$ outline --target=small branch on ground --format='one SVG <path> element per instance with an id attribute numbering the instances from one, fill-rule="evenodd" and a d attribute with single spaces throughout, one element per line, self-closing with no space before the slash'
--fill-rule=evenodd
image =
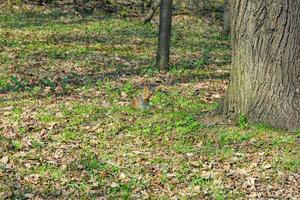
<path id="1" fill-rule="evenodd" d="M 144 23 L 149 23 L 152 19 L 161 3 L 160 0 L 156 0 L 150 10 L 146 16 L 144 20 Z"/>

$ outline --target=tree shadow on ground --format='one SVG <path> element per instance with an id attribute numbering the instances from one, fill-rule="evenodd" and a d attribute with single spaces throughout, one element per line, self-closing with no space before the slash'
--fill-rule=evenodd
<path id="1" fill-rule="evenodd" d="M 22 47 L 16 54 L 14 63 L 9 57 L 7 66 L 12 67 L 4 70 L 5 80 L 1 80 L 0 87 L 0 93 L 4 94 L 12 92 L 30 91 L 37 87 L 43 88 L 48 87 L 54 88 L 59 86 L 64 88 L 67 84 L 74 89 L 82 87 L 86 85 L 95 85 L 100 81 L 119 81 L 125 77 L 128 79 L 138 76 L 143 76 L 153 72 L 158 73 L 157 69 L 154 67 L 156 43 L 156 29 L 151 25 L 140 25 L 141 22 L 133 22 L 125 21 L 121 27 L 114 25 L 118 28 L 112 29 L 109 25 L 102 33 L 101 20 L 107 24 L 111 22 L 120 23 L 117 18 L 115 21 L 108 17 L 99 16 L 91 18 L 87 17 L 79 18 L 74 16 L 74 18 L 70 17 L 70 13 L 66 13 L 58 11 L 43 13 L 32 13 L 28 14 L 20 13 L 9 17 L 0 13 L 2 19 L 1 26 L 12 29 L 24 29 L 34 27 L 39 27 L 43 28 L 52 25 L 62 26 L 65 25 L 79 25 L 93 21 L 97 21 L 94 31 L 87 32 L 84 28 L 80 34 L 70 31 L 63 33 L 58 31 L 43 38 L 21 41 Z M 174 34 L 177 35 L 174 39 L 174 47 L 179 49 L 178 55 L 190 48 L 195 49 L 195 54 L 186 56 L 177 60 L 172 63 L 172 70 L 188 69 L 192 73 L 174 75 L 172 79 L 167 82 L 170 83 L 191 82 L 196 80 L 213 79 L 219 79 L 223 80 L 228 78 L 228 72 L 214 74 L 213 70 L 208 73 L 193 73 L 193 71 L 204 69 L 212 65 L 220 67 L 229 63 L 228 55 L 212 55 L 216 52 L 223 54 L 224 49 L 229 49 L 228 45 L 220 35 L 206 34 L 201 42 L 197 43 L 190 41 L 187 43 L 180 41 L 182 34 L 175 27 Z M 7 44 L 2 42 L 4 46 L 13 50 L 16 44 L 10 44 L 8 40 Z M 27 49 L 28 45 L 33 45 L 34 49 Z M 139 53 L 136 51 L 145 51 L 146 53 Z M 7 65 L 2 61 L 3 66 Z M 153 48 L 153 52 L 148 50 Z M 65 16 L 68 20 L 64 21 Z M 23 51 L 22 55 L 19 54 Z"/>
<path id="2" fill-rule="evenodd" d="M 36 12 L 32 11 L 26 12 L 15 12 L 17 13 L 11 12 L 9 16 L 8 13 L 5 13 L 0 11 L 0 19 L 1 17 L 0 27 L 3 28 L 23 29 L 32 28 L 41 28 L 46 27 L 52 24 L 59 25 L 76 25 L 85 23 L 89 21 L 94 21 L 101 20 L 107 17 L 108 16 L 100 15 L 96 17 L 90 18 L 84 15 L 80 16 L 75 13 L 68 11 L 70 12 L 62 12 L 62 11 L 58 9 L 51 12 L 44 13 L 46 12 Z"/>
<path id="3" fill-rule="evenodd" d="M 117 72 L 108 72 L 100 74 L 70 74 L 68 81 L 62 80 L 48 80 L 48 82 L 40 82 L 29 84 L 16 83 L 9 86 L 5 88 L 2 87 L 2 91 L 0 91 L 0 103 L 7 102 L 22 100 L 23 98 L 22 96 L 14 95 L 10 95 L 6 96 L 5 94 L 10 93 L 18 93 L 26 91 L 31 93 L 31 97 L 37 100 L 44 99 L 50 96 L 63 97 L 74 96 L 73 92 L 80 88 L 84 86 L 89 86 L 96 87 L 99 82 L 102 84 L 111 83 L 112 80 L 118 83 L 125 83 L 129 79 L 141 77 L 141 71 L 132 69 L 128 69 L 126 70 L 121 70 Z M 213 80 L 228 80 L 229 76 L 229 72 L 223 72 L 221 73 L 213 73 L 197 75 L 193 74 L 179 76 L 175 76 L 165 82 L 161 82 L 155 83 L 151 85 L 152 87 L 163 86 L 172 86 L 176 84 L 182 83 L 186 83 L 198 81 Z M 32 93 L 37 86 L 42 91 L 47 87 L 52 90 L 48 93 L 43 93 L 43 92 L 36 94 Z M 71 90 L 67 90 L 59 94 L 55 91 L 57 87 L 64 88 L 68 85 Z M 86 97 L 81 95 L 81 99 L 88 99 L 91 97 Z M 141 85 L 137 86 L 141 88 Z"/>

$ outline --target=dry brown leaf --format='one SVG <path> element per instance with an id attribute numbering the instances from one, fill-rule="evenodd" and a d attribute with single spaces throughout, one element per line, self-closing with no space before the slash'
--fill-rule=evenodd
<path id="1" fill-rule="evenodd" d="M 9 160 L 9 157 L 7 156 L 5 156 L 1 158 L 1 163 L 3 164 L 7 164 Z"/>

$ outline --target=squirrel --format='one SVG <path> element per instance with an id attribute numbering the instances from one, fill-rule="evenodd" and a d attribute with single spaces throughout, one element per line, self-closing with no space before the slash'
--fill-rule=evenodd
<path id="1" fill-rule="evenodd" d="M 143 109 L 141 110 L 149 109 L 150 107 L 149 101 L 153 94 L 151 90 L 149 89 L 148 85 L 144 85 L 142 95 L 140 97 L 136 98 L 135 97 L 132 101 L 132 107 L 138 109 Z"/>

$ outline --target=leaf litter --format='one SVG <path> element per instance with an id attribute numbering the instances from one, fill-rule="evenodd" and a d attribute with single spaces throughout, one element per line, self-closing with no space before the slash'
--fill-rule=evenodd
<path id="1" fill-rule="evenodd" d="M 275 198 L 290 199 L 299 199 L 300 170 L 298 136 L 273 129 L 261 125 L 241 127 L 235 126 L 231 123 L 223 123 L 221 118 L 203 114 L 212 111 L 218 107 L 228 85 L 228 65 L 218 65 L 226 60 L 230 53 L 229 41 L 220 37 L 208 37 L 206 33 L 220 34 L 218 26 L 208 26 L 208 20 L 186 16 L 177 16 L 174 21 L 174 33 L 185 35 L 182 39 L 176 39 L 171 60 L 173 68 L 168 72 L 160 72 L 148 64 L 155 60 L 156 27 L 144 27 L 143 23 L 121 19 L 112 16 L 98 21 L 92 20 L 93 16 L 81 18 L 82 23 L 69 26 L 64 21 L 75 22 L 76 16 L 62 16 L 55 21 L 50 19 L 44 22 L 54 30 L 36 26 L 23 16 L 1 12 L 0 16 L 22 20 L 26 26 L 22 29 L 9 25 L 7 19 L 1 22 L 4 28 L 0 34 L 12 43 L 17 40 L 17 48 L 5 42 L 1 56 L 1 63 L 0 80 L 1 93 L 0 110 L 0 199 L 68 199 L 72 198 L 135 199 L 263 199 Z M 131 100 L 140 94 L 144 83 L 148 83 L 155 94 L 151 99 L 152 109 L 145 111 L 134 110 L 130 106 Z M 213 52 L 209 56 L 206 66 L 197 66 L 195 59 L 203 60 L 205 49 L 194 49 L 214 47 Z M 60 10 L 48 10 L 48 12 L 60 13 Z M 110 34 L 111 29 L 117 30 Z"/>

